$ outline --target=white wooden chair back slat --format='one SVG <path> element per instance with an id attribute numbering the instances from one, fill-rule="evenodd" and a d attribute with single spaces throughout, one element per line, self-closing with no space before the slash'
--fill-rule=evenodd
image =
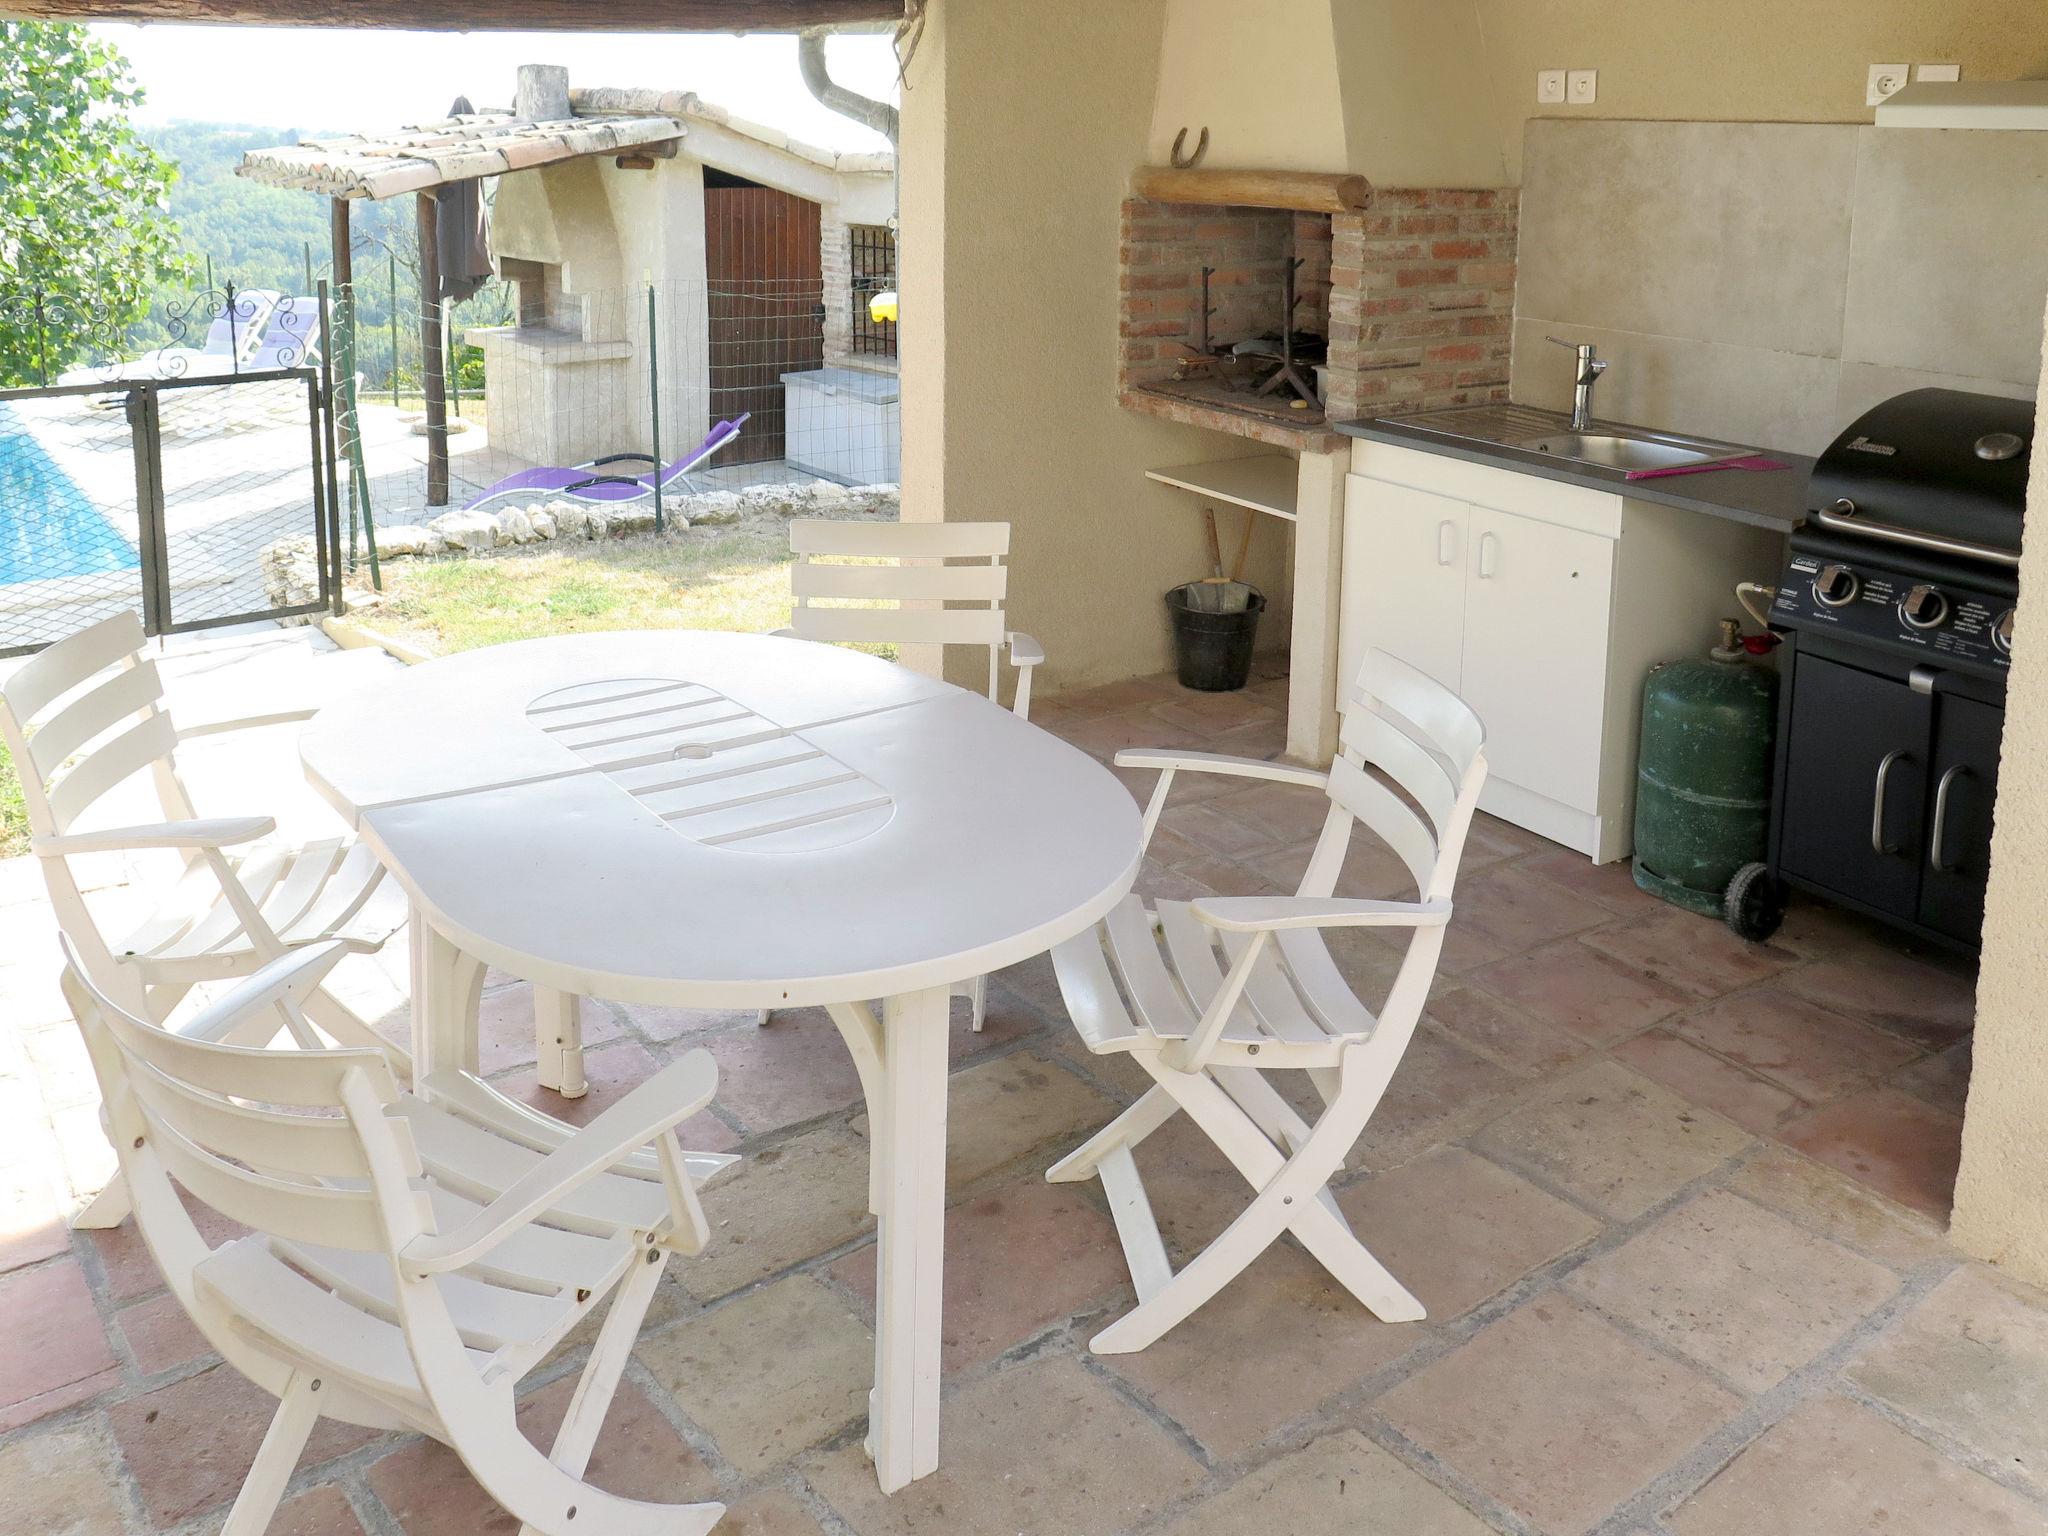
<path id="1" fill-rule="evenodd" d="M 86 755 L 51 784 L 46 795 L 54 831 L 67 832 L 98 800 L 136 773 L 171 757 L 178 739 L 169 715 L 153 712 Z"/>
<path id="2" fill-rule="evenodd" d="M 367 1189 L 288 1180 L 242 1167 L 191 1141 L 145 1106 L 141 1109 L 155 1153 L 171 1176 L 201 1203 L 237 1223 L 274 1237 L 370 1252 L 389 1251 L 378 1203 Z"/>
<path id="3" fill-rule="evenodd" d="M 187 1142 L 235 1162 L 274 1173 L 313 1179 L 362 1180 L 369 1175 L 357 1134 L 347 1120 L 334 1115 L 288 1114 L 202 1091 L 131 1055 L 127 1069 L 127 1086 L 151 1118 L 178 1132 Z"/>
<path id="4" fill-rule="evenodd" d="M 1436 836 L 1441 836 L 1455 808 L 1462 773 L 1431 747 L 1411 736 L 1400 724 L 1367 704 L 1346 713 L 1340 736 L 1341 754 L 1361 765 L 1370 764 L 1394 782 L 1426 811 Z"/>
<path id="5" fill-rule="evenodd" d="M 800 600 L 941 601 L 1000 603 L 1007 594 L 1008 567 L 1001 565 L 822 564 L 805 558 L 792 567 L 792 595 Z"/>
<path id="6" fill-rule="evenodd" d="M 1003 612 L 996 609 L 827 608 L 799 606 L 793 610 L 791 628 L 799 638 L 828 643 L 975 645 L 994 647 L 1001 644 L 1005 633 Z"/>
<path id="7" fill-rule="evenodd" d="M 53 644 L 26 661 L 0 685 L 0 702 L 24 725 L 51 704 L 99 672 L 138 652 L 145 640 L 139 616 L 132 609 L 100 621 Z"/>
<path id="8" fill-rule="evenodd" d="M 1439 845 L 1429 823 L 1384 783 L 1341 756 L 1333 762 L 1329 780 L 1329 795 L 1379 837 L 1400 857 L 1414 879 L 1418 892 L 1427 891 L 1432 885 L 1438 863 Z"/>
<path id="9" fill-rule="evenodd" d="M 161 680 L 153 661 L 146 661 L 120 669 L 50 715 L 29 738 L 30 755 L 37 778 L 46 784 L 69 757 L 130 717 L 160 705 L 162 696 Z"/>
<path id="10" fill-rule="evenodd" d="M 1415 728 L 1414 733 L 1450 759 L 1460 780 L 1478 756 L 1486 737 L 1482 723 L 1462 699 L 1416 667 L 1375 648 L 1363 657 L 1353 696 L 1361 702 L 1376 700 Z"/>
<path id="11" fill-rule="evenodd" d="M 1005 522 L 878 522 L 806 519 L 790 523 L 791 548 L 796 555 L 881 556 L 904 559 L 992 559 L 1006 556 L 1010 548 L 1010 525 Z"/>

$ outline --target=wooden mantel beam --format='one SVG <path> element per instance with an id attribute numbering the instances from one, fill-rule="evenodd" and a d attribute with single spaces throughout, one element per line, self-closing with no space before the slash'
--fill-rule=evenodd
<path id="1" fill-rule="evenodd" d="M 600 0 L 588 5 L 564 5 L 561 0 L 0 0 L 0 14 L 27 20 L 207 23 L 461 31 L 487 30 L 793 32 L 812 27 L 898 21 L 904 14 L 903 0 Z"/>
<path id="2" fill-rule="evenodd" d="M 1142 167 L 1133 173 L 1130 190 L 1137 197 L 1165 203 L 1259 207 L 1330 213 L 1358 212 L 1370 207 L 1372 186 L 1363 175 L 1272 170 L 1245 170 Z"/>

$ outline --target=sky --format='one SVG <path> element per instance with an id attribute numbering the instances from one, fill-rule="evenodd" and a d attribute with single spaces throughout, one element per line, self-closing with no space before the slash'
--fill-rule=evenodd
<path id="1" fill-rule="evenodd" d="M 97 24 L 91 29 L 122 48 L 147 99 L 135 116 L 144 123 L 188 119 L 315 131 L 384 129 L 443 117 L 456 95 L 466 95 L 477 108 L 510 106 L 516 69 L 522 63 L 566 64 L 572 85 L 640 86 L 686 90 L 812 144 L 843 151 L 887 148 L 881 136 L 818 105 L 799 78 L 794 37 L 615 33 L 446 33 L 337 29 Z M 894 102 L 897 98 L 895 65 L 887 36 L 855 35 L 828 39 L 828 59 L 835 80 L 857 91 Z"/>

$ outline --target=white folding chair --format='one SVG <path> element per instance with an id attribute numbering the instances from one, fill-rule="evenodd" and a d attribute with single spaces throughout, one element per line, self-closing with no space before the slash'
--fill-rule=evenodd
<path id="1" fill-rule="evenodd" d="M 1370 651 L 1343 712 L 1339 752 L 1328 774 L 1274 762 L 1187 752 L 1133 750 L 1118 753 L 1117 765 L 1162 770 L 1142 823 L 1148 842 L 1177 772 L 1207 772 L 1321 787 L 1331 804 L 1297 895 L 1157 902 L 1128 897 L 1099 926 L 1052 951 L 1059 984 L 1074 1024 L 1092 1053 L 1128 1052 L 1155 1082 L 1134 1104 L 1046 1175 L 1054 1183 L 1101 1177 L 1139 1296 L 1137 1306 L 1091 1340 L 1098 1353 L 1140 1351 L 1192 1312 L 1289 1231 L 1364 1305 L 1386 1322 L 1419 1320 L 1425 1310 L 1355 1237 L 1327 1185 L 1371 1117 L 1412 1035 L 1437 967 L 1459 859 L 1485 773 L 1482 724 L 1456 696 L 1402 661 Z M 1176 1273 L 1172 1268 L 1131 1153 L 1140 1141 L 1185 1110 L 1257 1193 L 1222 1235 Z M 1368 926 L 1411 930 L 1406 955 L 1377 1016 L 1354 994 L 1326 949 L 1321 929 Z M 1399 855 L 1417 884 L 1417 903 L 1333 897 L 1355 822 L 1363 822 Z M 1325 1107 L 1312 1127 L 1263 1076 L 1274 1070 L 1305 1070 Z"/>
<path id="2" fill-rule="evenodd" d="M 425 1433 L 451 1446 L 490 1497 L 544 1536 L 701 1536 L 720 1519 L 722 1504 L 650 1504 L 606 1493 L 582 1476 L 669 1254 L 697 1254 L 708 1235 L 696 1185 L 734 1159 L 682 1152 L 673 1129 L 714 1096 L 717 1070 L 706 1052 L 690 1051 L 576 1132 L 522 1108 L 466 1074 L 436 1073 L 428 1097 L 403 1092 L 384 1052 L 329 1047 L 302 1011 L 345 946 L 323 943 L 272 961 L 174 1034 L 147 1023 L 94 987 L 74 963 L 63 984 L 90 1051 L 141 1232 L 181 1305 L 224 1360 L 280 1401 L 221 1536 L 256 1536 L 267 1528 L 317 1419 Z M 538 1451 L 516 1427 L 515 1386 L 607 1297 L 610 1304 L 550 1453 Z M 178 1194 L 179 1188 L 251 1233 L 211 1247 Z M 273 1050 L 224 1042 L 282 1028 L 300 1048 Z"/>
<path id="3" fill-rule="evenodd" d="M 155 662 L 142 654 L 144 637 L 138 616 L 128 611 L 78 632 L 38 653 L 0 684 L 0 738 L 17 764 L 31 833 L 56 917 L 94 985 L 136 1016 L 162 1024 L 194 984 L 246 975 L 295 947 L 340 937 L 359 950 L 375 950 L 395 930 L 397 919 L 370 919 L 363 911 L 384 872 L 368 848 L 342 836 L 297 847 L 265 841 L 277 829 L 271 817 L 254 815 L 199 820 L 175 766 L 175 747 L 194 736 L 306 718 L 313 710 L 288 709 L 180 733 L 167 711 Z M 176 849 L 186 865 L 143 926 L 113 938 L 102 931 L 69 860 L 81 855 Z M 146 768 L 151 775 L 161 821 L 80 830 L 109 793 Z M 351 1044 L 383 1045 L 367 1024 L 323 988 L 307 997 L 306 1011 L 330 1036 Z M 117 1183 L 76 1219 L 81 1226 L 112 1226 L 128 1209 Z"/>

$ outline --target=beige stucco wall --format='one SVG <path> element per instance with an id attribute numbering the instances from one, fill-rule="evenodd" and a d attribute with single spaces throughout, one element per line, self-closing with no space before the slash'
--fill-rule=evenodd
<path id="1" fill-rule="evenodd" d="M 1017 626 L 1042 639 L 1048 656 L 1044 679 L 1052 689 L 1164 669 L 1170 655 L 1161 592 L 1207 569 L 1198 510 L 1191 498 L 1144 479 L 1143 468 L 1252 452 L 1256 445 L 1127 413 L 1115 404 L 1119 207 L 1130 170 L 1144 161 L 1163 16 L 1162 0 L 1049 0 L 1029 6 L 934 0 L 903 98 L 900 346 L 904 405 L 904 517 L 914 520 L 1009 520 L 1013 525 L 1012 610 Z M 1285 642 L 1284 529 L 1263 523 L 1252 575 L 1273 600 L 1261 636 Z M 962 656 L 964 682 L 975 664 Z"/>
<path id="2" fill-rule="evenodd" d="M 1719 121 L 1870 121 L 1864 95 L 1866 67 L 1877 62 L 1954 62 L 1969 80 L 2048 76 L 2048 5 L 2037 0 L 1403 0 L 1170 0 L 1149 148 L 1159 160 L 1180 126 L 1211 128 L 1210 164 L 1358 171 L 1382 185 L 1492 186 L 1519 182 L 1524 123 L 1537 116 Z M 1598 99 L 1588 107 L 1538 107 L 1535 73 L 1551 68 L 1597 68 Z"/>
<path id="3" fill-rule="evenodd" d="M 2048 1284 L 2048 1005 L 2048 786 L 2048 624 L 2039 595 L 2018 610 L 2003 741 L 1970 1087 L 1952 1226 L 1952 1239 L 1967 1251 L 1999 1263 L 2037 1284 Z M 2038 535 L 2048 524 L 2048 434 L 2036 433 L 2030 466 L 2028 522 L 2034 534 L 2024 546 L 2020 576 L 2023 595 L 2048 591 L 2048 541 Z M 2048 356 L 2044 356 L 2040 398 L 2048 401 Z"/>

